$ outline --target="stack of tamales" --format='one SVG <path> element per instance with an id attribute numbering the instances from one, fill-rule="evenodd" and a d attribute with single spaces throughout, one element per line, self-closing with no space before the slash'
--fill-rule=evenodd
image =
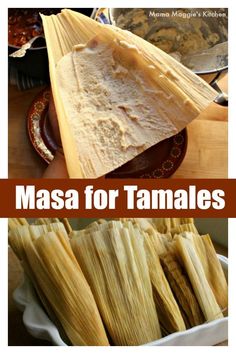
<path id="1" fill-rule="evenodd" d="M 69 342 L 74 345 L 109 345 L 106 333 L 91 290 L 71 249 L 67 233 L 62 223 L 51 224 L 15 226 L 10 223 L 9 243 L 20 260 L 25 271 L 34 285 L 38 295 L 50 317 L 62 329 L 64 334 Z"/>
<path id="2" fill-rule="evenodd" d="M 9 219 L 9 243 L 21 262 L 26 274 L 32 282 L 45 310 L 58 329 L 64 341 L 72 345 L 139 345 L 151 342 L 176 331 L 181 331 L 206 322 L 221 318 L 227 313 L 227 282 L 209 235 L 200 236 L 192 219 L 137 219 L 99 220 L 88 225 L 84 230 L 73 232 L 67 219 L 62 219 L 63 223 L 56 219 L 38 219 L 31 225 L 24 219 Z"/>
<path id="3" fill-rule="evenodd" d="M 152 289 L 144 246 L 144 241 L 140 232 L 133 227 L 131 223 L 124 225 L 120 222 L 116 221 L 112 221 L 101 225 L 97 230 L 93 227 L 81 232 L 74 233 L 71 242 L 72 248 L 90 286 L 95 297 L 97 304 L 105 325 L 114 343 L 118 345 L 132 345 L 143 344 L 152 341 L 161 337 L 158 319 L 153 298 Z"/>

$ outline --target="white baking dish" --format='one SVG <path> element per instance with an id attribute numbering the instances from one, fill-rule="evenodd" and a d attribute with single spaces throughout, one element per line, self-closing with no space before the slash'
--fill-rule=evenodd
<path id="1" fill-rule="evenodd" d="M 32 285 L 26 277 L 23 284 L 14 291 L 13 297 L 19 307 L 23 312 L 23 321 L 27 329 L 32 336 L 42 339 L 50 340 L 55 345 L 62 346 L 66 345 L 61 338 L 59 333 L 56 327 L 48 317 L 36 296 Z M 145 345 L 156 346 L 192 346 L 215 345 L 228 339 L 228 317 L 216 320 L 190 329 L 182 332 L 177 332 L 148 344 Z M 227 278 L 228 272 L 228 260 L 225 256 L 218 255 Z"/>

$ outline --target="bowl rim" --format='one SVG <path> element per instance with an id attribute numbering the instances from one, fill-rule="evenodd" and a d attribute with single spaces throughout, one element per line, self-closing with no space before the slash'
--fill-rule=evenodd
<path id="1" fill-rule="evenodd" d="M 32 47 L 26 50 L 28 51 L 32 51 L 45 49 L 47 48 L 46 45 L 45 46 L 37 47 L 33 47 L 32 49 Z M 8 43 L 8 47 L 11 48 L 15 49 L 16 50 L 20 49 L 22 46 L 16 46 Z"/>
<path id="2" fill-rule="evenodd" d="M 200 75 L 206 75 L 213 74 L 221 72 L 228 70 L 228 65 L 226 65 L 224 66 L 216 69 L 208 70 L 196 71 L 192 70 L 195 74 Z M 116 8 L 108 8 L 108 13 L 107 11 L 108 17 L 108 19 L 111 25 L 117 26 L 116 23 L 116 22 L 113 16 L 113 10 Z"/>
<path id="3" fill-rule="evenodd" d="M 68 346 L 61 337 L 58 329 L 48 316 L 45 310 L 37 297 L 32 284 L 28 277 L 24 274 L 21 284 L 13 291 L 13 298 L 19 308 L 23 313 L 23 322 L 28 331 L 33 337 L 50 341 L 57 346 Z M 211 333 L 214 329 L 214 328 L 219 326 L 222 333 L 222 328 L 228 327 L 228 316 L 202 324 L 180 332 L 175 332 L 165 337 L 142 345 L 143 346 L 168 346 L 179 345 L 181 344 L 173 344 L 173 340 L 182 340 L 181 346 L 184 345 L 184 338 L 192 334 L 199 336 L 199 334 L 209 329 Z M 228 257 L 218 254 L 217 256 L 221 263 L 225 273 L 228 274 Z M 40 311 L 40 316 L 37 316 L 37 311 Z M 40 324 L 39 318 L 43 321 Z M 197 344 L 189 344 L 186 345 L 195 345 Z M 212 344 L 206 344 L 209 345 L 214 345 Z M 220 342 L 215 342 L 215 344 Z"/>

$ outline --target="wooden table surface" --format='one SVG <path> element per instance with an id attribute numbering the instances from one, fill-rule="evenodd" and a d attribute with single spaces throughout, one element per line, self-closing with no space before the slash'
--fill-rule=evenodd
<path id="1" fill-rule="evenodd" d="M 227 172 L 228 168 L 227 163 L 227 108 L 213 104 L 188 126 L 188 146 L 186 155 L 182 164 L 172 177 L 175 178 L 227 178 Z M 47 165 L 41 159 L 34 150 L 27 135 L 26 126 L 26 117 L 27 111 L 33 99 L 42 88 L 40 87 L 25 91 L 19 91 L 15 86 L 9 86 L 9 178 L 37 178 L 41 177 Z M 227 92 L 227 75 L 221 81 L 221 86 Z"/>
<path id="2" fill-rule="evenodd" d="M 21 283 L 23 276 L 23 272 L 19 261 L 11 249 L 9 247 L 8 258 L 8 315 L 9 313 L 8 320 L 8 345 L 13 346 L 48 346 L 52 344 L 49 342 L 37 339 L 31 336 L 27 331 L 23 323 L 22 316 L 22 312 L 18 310 L 14 301 L 12 297 L 12 294 L 16 287 Z M 215 246 L 217 253 L 227 256 L 227 249 L 222 246 L 215 244 Z M 217 345 L 223 346 L 227 346 L 229 342 L 225 341 Z"/>

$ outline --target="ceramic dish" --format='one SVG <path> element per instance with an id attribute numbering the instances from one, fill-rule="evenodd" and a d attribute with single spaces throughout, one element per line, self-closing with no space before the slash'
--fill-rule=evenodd
<path id="1" fill-rule="evenodd" d="M 47 315 L 39 301 L 29 280 L 25 277 L 23 284 L 15 290 L 13 296 L 18 306 L 23 312 L 23 321 L 28 331 L 32 336 L 49 341 L 58 346 L 64 346 L 66 345 L 61 338 L 59 332 L 56 327 Z M 151 343 L 147 343 L 146 345 L 153 346 L 191 346 L 214 345 L 227 340 L 228 336 L 228 317 L 216 320 L 199 326 L 197 326 L 182 332 L 177 332 L 155 341 Z M 218 255 L 227 278 L 228 270 L 228 260 L 225 256 Z"/>
<path id="2" fill-rule="evenodd" d="M 113 171 L 106 176 L 108 178 L 168 178 L 176 171 L 182 162 L 186 153 L 187 145 L 187 130 L 185 129 L 178 134 L 155 145 L 121 167 Z M 28 111 L 27 118 L 27 128 L 29 137 L 32 144 L 37 153 L 48 163 L 52 162 L 57 146 L 50 125 L 48 115 L 48 110 L 50 91 L 47 87 L 35 97 Z"/>

